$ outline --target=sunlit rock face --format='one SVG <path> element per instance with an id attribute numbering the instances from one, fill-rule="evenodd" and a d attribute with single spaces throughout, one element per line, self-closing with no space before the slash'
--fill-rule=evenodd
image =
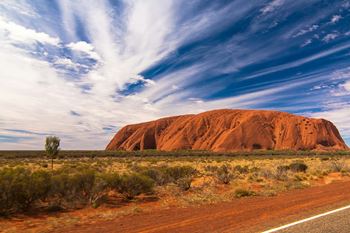
<path id="1" fill-rule="evenodd" d="M 155 149 L 164 151 L 183 150 L 235 151 L 260 149 L 267 150 L 342 150 L 347 149 L 347 147 L 335 126 L 330 121 L 299 116 L 283 112 L 259 110 L 236 110 L 224 109 L 209 111 L 194 115 L 185 115 L 163 118 L 153 121 L 125 126 L 116 134 L 107 146 L 105 150 L 125 150 L 129 151 L 151 149 Z"/>

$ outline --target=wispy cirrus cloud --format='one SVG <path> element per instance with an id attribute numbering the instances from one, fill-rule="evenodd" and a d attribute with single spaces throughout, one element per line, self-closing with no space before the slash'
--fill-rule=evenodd
<path id="1" fill-rule="evenodd" d="M 75 52 L 82 53 L 84 53 L 88 55 L 93 59 L 98 61 L 99 60 L 101 59 L 99 55 L 95 51 L 95 47 L 90 44 L 84 41 L 79 41 L 77 42 L 72 42 L 66 45 L 66 46 Z"/>
<path id="2" fill-rule="evenodd" d="M 261 12 L 264 14 L 266 14 L 273 11 L 277 8 L 281 6 L 282 4 L 283 6 L 284 0 L 274 0 L 270 2 L 265 6 L 265 7 L 261 9 Z"/>
<path id="3" fill-rule="evenodd" d="M 40 43 L 44 43 L 56 46 L 58 46 L 60 42 L 59 38 L 55 37 L 53 37 L 43 32 L 37 32 L 36 30 L 24 27 L 13 22 L 7 20 L 0 16 L 0 31 L 2 35 L 3 39 L 5 39 L 8 41 L 16 43 L 25 43 L 25 44 L 38 42 Z"/>
<path id="4" fill-rule="evenodd" d="M 27 1 L 19 1 L 12 7 L 0 3 L 0 62 L 1 66 L 0 73 L 0 134 L 4 138 L 0 142 L 0 149 L 41 149 L 45 135 L 57 135 L 61 137 L 64 149 L 102 149 L 117 129 L 126 124 L 149 120 L 167 115 L 191 113 L 218 108 L 251 108 L 278 109 L 312 116 L 330 118 L 339 126 L 343 135 L 348 138 L 350 126 L 344 123 L 349 100 L 346 70 L 349 65 L 347 57 L 350 49 L 349 41 L 345 37 L 343 26 L 348 16 L 342 1 L 321 5 L 316 1 L 265 1 L 257 2 L 240 0 L 231 2 L 215 1 L 133 0 L 129 1 L 77 1 L 59 0 L 56 6 L 47 7 L 47 3 L 39 4 Z M 325 39 L 329 35 L 336 32 L 338 37 Z M 303 14 L 312 10 L 314 14 Z"/>

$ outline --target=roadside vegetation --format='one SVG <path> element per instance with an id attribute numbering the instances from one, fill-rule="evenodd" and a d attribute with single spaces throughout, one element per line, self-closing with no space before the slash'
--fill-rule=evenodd
<path id="1" fill-rule="evenodd" d="M 60 152 L 60 158 L 104 158 L 109 157 L 113 158 L 134 157 L 155 157 L 153 156 L 162 157 L 214 157 L 212 156 L 221 157 L 247 157 L 252 158 L 256 157 L 259 158 L 262 156 L 273 156 L 279 158 L 302 156 L 308 157 L 311 156 L 322 156 L 326 157 L 331 156 L 337 156 L 350 155 L 350 151 L 311 151 L 305 150 L 301 151 L 285 150 L 277 151 L 279 150 L 255 150 L 251 151 L 229 152 L 221 152 L 199 151 L 194 150 L 168 151 L 147 150 L 141 151 L 110 151 L 98 150 L 94 151 L 76 150 L 71 151 L 65 150 Z M 0 151 L 0 158 L 6 159 L 41 158 L 47 156 L 47 152 L 45 150 L 41 151 Z"/>
<path id="2" fill-rule="evenodd" d="M 172 205 L 181 206 L 225 201 L 252 196 L 272 196 L 284 191 L 328 183 L 335 179 L 344 179 L 348 177 L 350 172 L 350 158 L 345 155 L 281 155 L 275 156 L 254 154 L 249 156 L 234 155 L 230 156 L 214 154 L 210 156 L 203 152 L 204 156 L 186 154 L 182 156 L 169 156 L 161 155 L 151 156 L 147 150 L 143 156 L 91 156 L 92 152 L 86 152 L 88 156 L 67 156 L 68 152 L 60 151 L 60 158 L 51 164 L 52 159 L 57 153 L 40 156 L 14 156 L 14 152 L 8 156 L 0 156 L 0 216 L 11 216 L 15 214 L 37 212 L 71 210 L 86 208 L 96 208 L 103 206 L 114 208 L 131 204 L 143 203 L 148 200 L 157 201 L 163 206 Z M 28 152 L 16 152 L 20 154 L 25 154 Z"/>

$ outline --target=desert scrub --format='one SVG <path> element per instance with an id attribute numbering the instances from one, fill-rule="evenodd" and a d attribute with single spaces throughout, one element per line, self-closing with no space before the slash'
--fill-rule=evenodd
<path id="1" fill-rule="evenodd" d="M 238 189 L 236 190 L 235 191 L 234 196 L 237 198 L 252 196 L 256 196 L 256 193 L 254 191 L 243 189 Z"/>
<path id="2" fill-rule="evenodd" d="M 140 173 L 152 179 L 157 185 L 161 186 L 166 184 L 170 182 L 170 180 L 168 176 L 160 169 L 155 168 L 151 168 L 143 171 Z"/>
<path id="3" fill-rule="evenodd" d="M 289 166 L 289 169 L 293 172 L 303 172 L 305 173 L 308 168 L 308 167 L 305 163 L 301 162 L 293 162 L 295 163 L 291 163 Z"/>
<path id="4" fill-rule="evenodd" d="M 182 191 L 186 191 L 190 189 L 191 188 L 192 178 L 188 177 L 184 177 L 186 178 L 179 179 L 176 184 L 177 184 L 177 185 Z"/>
<path id="5" fill-rule="evenodd" d="M 238 172 L 240 174 L 245 174 L 249 173 L 249 169 L 247 165 L 246 166 L 236 165 L 233 170 L 236 172 Z"/>
<path id="6" fill-rule="evenodd" d="M 148 177 L 135 173 L 121 175 L 114 173 L 107 173 L 101 172 L 91 169 L 83 169 L 69 168 L 65 167 L 62 169 L 52 171 L 38 170 L 33 171 L 27 168 L 19 167 L 15 168 L 6 168 L 0 169 L 0 214 L 3 215 L 26 211 L 38 204 L 49 209 L 74 209 L 90 205 L 96 208 L 108 198 L 108 192 L 113 190 L 121 194 L 127 199 L 131 199 L 138 195 L 150 193 L 153 191 L 154 181 Z"/>
<path id="7" fill-rule="evenodd" d="M 283 165 L 276 167 L 275 175 L 275 179 L 282 181 L 284 181 L 288 179 L 288 176 L 287 175 L 290 168 L 288 167 L 290 166 Z"/>
<path id="8" fill-rule="evenodd" d="M 196 174 L 197 170 L 192 167 L 188 166 L 177 166 L 173 167 L 167 167 L 164 169 L 164 173 L 171 179 L 171 181 L 176 183 L 177 180 L 188 177 L 191 177 Z"/>
<path id="9" fill-rule="evenodd" d="M 178 166 L 170 167 L 164 166 L 166 167 L 154 167 L 146 169 L 145 168 L 141 168 L 139 169 L 140 173 L 150 178 L 158 185 L 164 185 L 169 183 L 173 183 L 177 184 L 179 180 L 189 179 L 193 177 L 196 173 L 197 175 L 197 170 L 189 166 Z"/>
<path id="10" fill-rule="evenodd" d="M 261 169 L 259 172 L 259 176 L 260 176 L 264 178 L 270 180 L 268 179 L 273 179 L 275 178 L 275 174 L 269 169 Z"/>
<path id="11" fill-rule="evenodd" d="M 339 172 L 348 170 L 348 167 L 346 161 L 343 159 L 334 159 L 330 161 L 330 170 L 333 172 Z"/>
<path id="12" fill-rule="evenodd" d="M 137 173 L 133 173 L 133 174 L 124 175 L 119 178 L 119 179 L 116 183 L 116 187 L 115 187 L 118 192 L 122 194 L 128 199 L 132 199 L 136 196 L 142 194 L 150 193 L 153 189 L 154 185 L 154 181 L 148 177 Z"/>
<path id="13" fill-rule="evenodd" d="M 4 215 L 19 211 L 25 211 L 29 209 L 35 202 L 41 199 L 45 199 L 49 193 L 50 183 L 50 173 L 43 171 L 38 171 L 32 172 L 27 169 L 19 167 L 20 168 L 7 168 L 0 170 L 0 214 Z"/>
<path id="14" fill-rule="evenodd" d="M 204 171 L 208 173 L 209 174 L 211 174 L 217 171 L 218 170 L 218 166 L 212 165 L 208 165 L 204 166 Z"/>
<path id="15" fill-rule="evenodd" d="M 230 172 L 230 167 L 226 165 L 221 165 L 223 166 L 219 167 L 216 173 L 216 176 L 219 181 L 224 184 L 229 184 L 234 177 L 231 171 Z"/>
<path id="16" fill-rule="evenodd" d="M 97 207 L 107 195 L 107 193 L 110 188 L 110 184 L 106 177 L 106 174 L 95 171 L 96 170 L 88 170 L 74 171 L 68 172 L 56 171 L 52 176 L 51 181 L 50 196 L 50 205 L 57 206 L 61 206 L 65 208 L 75 208 L 78 206 L 84 206 L 88 204 L 94 207 Z"/>

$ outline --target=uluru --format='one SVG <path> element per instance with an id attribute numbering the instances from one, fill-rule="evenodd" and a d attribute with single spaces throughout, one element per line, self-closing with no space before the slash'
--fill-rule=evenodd
<path id="1" fill-rule="evenodd" d="M 164 151 L 185 150 L 229 151 L 252 150 L 258 149 L 267 150 L 344 150 L 348 148 L 334 124 L 328 120 L 311 118 L 296 115 L 284 112 L 264 110 L 219 109 L 201 113 L 168 117 L 148 122 L 136 124 L 128 125 L 119 130 L 107 146 L 105 150 L 123 150 L 130 151 L 151 149 L 155 149 Z"/>

